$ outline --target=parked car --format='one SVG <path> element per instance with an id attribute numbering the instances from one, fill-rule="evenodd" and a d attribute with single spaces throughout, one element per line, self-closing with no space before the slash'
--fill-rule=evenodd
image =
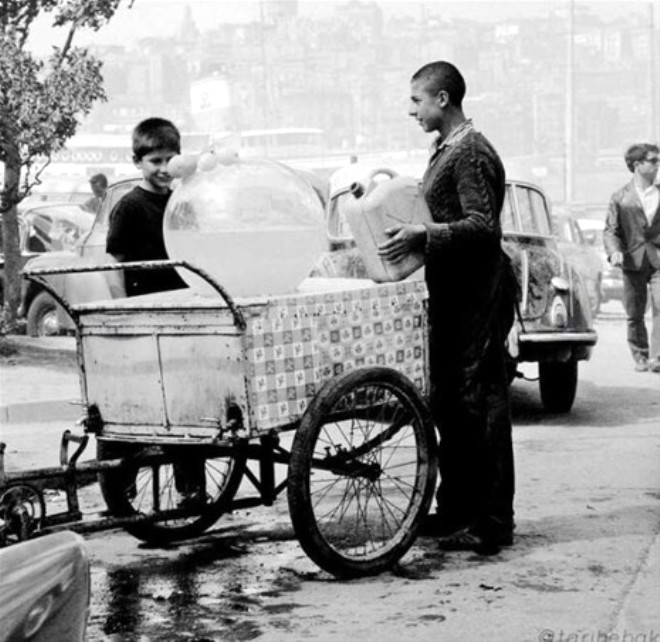
<path id="1" fill-rule="evenodd" d="M 29 249 L 38 253 L 60 251 L 73 249 L 79 239 L 89 232 L 94 220 L 94 215 L 83 208 L 80 204 L 68 203 L 49 203 L 31 207 L 25 210 L 21 216 L 28 226 L 28 235 L 27 244 Z"/>
<path id="2" fill-rule="evenodd" d="M 105 253 L 105 246 L 110 212 L 119 199 L 137 184 L 141 178 L 136 177 L 120 181 L 110 186 L 96 216 L 87 214 L 92 217 L 92 223 L 87 233 L 80 236 L 73 246 L 58 252 L 50 252 L 46 255 L 38 256 L 27 262 L 23 269 L 52 268 L 78 265 L 113 262 L 113 258 Z M 26 318 L 28 335 L 33 336 L 44 336 L 60 334 L 73 328 L 72 322 L 53 297 L 40 285 L 26 280 L 19 315 Z M 122 281 L 115 272 L 57 275 L 49 277 L 49 284 L 64 295 L 67 299 L 77 303 L 105 298 L 113 298 L 124 294 Z"/>
<path id="3" fill-rule="evenodd" d="M 0 642 L 28 640 L 32 642 L 81 641 L 85 639 L 90 607 L 90 576 L 89 561 L 82 537 L 70 531 L 57 533 L 43 536 L 0 549 Z"/>
<path id="4" fill-rule="evenodd" d="M 623 274 L 621 268 L 612 266 L 607 259 L 603 241 L 604 221 L 591 219 L 578 219 L 583 230 L 583 234 L 586 242 L 592 246 L 599 254 L 603 265 L 602 282 L 602 287 L 603 303 L 612 300 L 623 300 Z"/>
<path id="5" fill-rule="evenodd" d="M 541 188 L 530 182 L 509 178 L 506 185 L 506 195 L 501 216 L 503 231 L 503 247 L 511 259 L 520 287 L 519 314 L 508 339 L 509 351 L 515 363 L 531 362 L 538 364 L 540 396 L 544 407 L 548 412 L 567 412 L 572 408 L 577 389 L 579 361 L 589 359 L 598 338 L 593 328 L 591 308 L 585 283 L 573 262 L 563 253 L 553 229 L 550 204 Z M 364 278 L 366 273 L 343 213 L 342 198 L 353 198 L 348 189 L 351 182 L 365 178 L 365 169 L 355 166 L 352 173 L 344 168 L 330 179 L 331 188 L 327 211 L 327 228 L 333 251 L 317 268 L 317 274 L 347 278 Z M 408 278 L 420 278 L 420 270 Z"/>
<path id="6" fill-rule="evenodd" d="M 93 196 L 88 180 L 81 178 L 50 178 L 44 180 L 33 188 L 31 192 L 18 206 L 19 214 L 34 206 L 52 203 L 68 203 L 82 205 Z"/>
<path id="7" fill-rule="evenodd" d="M 593 247 L 595 251 L 599 253 L 603 267 L 602 276 L 602 304 L 612 300 L 623 300 L 623 276 L 621 268 L 611 266 L 607 260 L 603 242 L 603 233 L 607 211 L 607 203 L 589 202 L 579 202 L 557 208 L 563 215 L 569 215 L 576 220 L 580 226 L 585 241 Z"/>
<path id="8" fill-rule="evenodd" d="M 31 259 L 47 252 L 59 251 L 73 247 L 81 237 L 90 230 L 93 220 L 93 216 L 78 205 L 70 203 L 50 203 L 24 209 L 23 213 L 19 215 L 18 221 L 19 227 L 19 245 L 21 264 L 25 265 Z M 0 302 L 4 301 L 4 241 L 0 246 Z"/>
<path id="9" fill-rule="evenodd" d="M 584 281 L 589 298 L 592 315 L 596 316 L 600 310 L 601 303 L 606 301 L 607 297 L 603 291 L 603 274 L 607 263 L 603 257 L 603 252 L 596 249 L 593 244 L 584 234 L 579 220 L 569 215 L 554 215 L 555 228 L 558 238 L 558 246 L 563 255 L 573 264 Z"/>

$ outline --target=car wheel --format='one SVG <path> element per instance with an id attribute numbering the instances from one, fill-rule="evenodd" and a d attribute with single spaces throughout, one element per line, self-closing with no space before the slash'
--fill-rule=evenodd
<path id="1" fill-rule="evenodd" d="M 41 292 L 35 296 L 28 309 L 26 318 L 27 324 L 27 333 L 32 337 L 57 335 L 61 333 L 57 304 L 54 298 L 48 292 Z"/>
<path id="2" fill-rule="evenodd" d="M 545 410 L 551 413 L 564 413 L 570 411 L 576 396 L 578 377 L 578 363 L 575 359 L 564 362 L 539 362 L 539 383 L 541 398 Z"/>

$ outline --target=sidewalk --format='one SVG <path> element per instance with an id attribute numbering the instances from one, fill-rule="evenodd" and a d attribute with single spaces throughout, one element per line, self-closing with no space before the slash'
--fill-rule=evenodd
<path id="1" fill-rule="evenodd" d="M 0 424 L 23 423 L 58 420 L 76 420 L 80 415 L 80 388 L 76 355 L 76 342 L 74 337 L 53 337 L 35 338 L 22 335 L 8 335 L 7 342 L 16 349 L 15 353 L 7 356 L 0 356 Z"/>

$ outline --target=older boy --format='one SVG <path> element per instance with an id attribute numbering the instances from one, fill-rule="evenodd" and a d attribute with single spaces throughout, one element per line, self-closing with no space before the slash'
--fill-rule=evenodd
<path id="1" fill-rule="evenodd" d="M 441 482 L 437 494 L 438 514 L 434 521 L 436 532 L 441 535 L 440 546 L 448 550 L 470 550 L 490 554 L 513 542 L 514 465 L 504 342 L 513 320 L 515 280 L 501 245 L 500 213 L 505 193 L 505 173 L 500 159 L 494 148 L 463 113 L 462 102 L 467 88 L 458 68 L 444 60 L 425 65 L 412 76 L 409 115 L 417 120 L 424 131 L 438 133 L 421 188 L 434 222 L 426 225 L 397 225 L 388 230 L 392 238 L 380 247 L 381 256 L 396 262 L 415 249 L 426 253 L 425 273 L 429 292 L 431 406 L 441 437 L 439 460 Z"/>
<path id="2" fill-rule="evenodd" d="M 142 173 L 142 181 L 119 201 L 111 213 L 105 250 L 120 262 L 159 260 L 168 258 L 164 242 L 163 221 L 166 206 L 171 194 L 170 186 L 171 178 L 166 168 L 171 158 L 180 153 L 180 134 L 174 124 L 162 118 L 149 118 L 139 123 L 132 133 L 133 163 Z M 126 270 L 125 277 L 126 295 L 132 296 L 187 287 L 174 269 L 156 270 Z"/>

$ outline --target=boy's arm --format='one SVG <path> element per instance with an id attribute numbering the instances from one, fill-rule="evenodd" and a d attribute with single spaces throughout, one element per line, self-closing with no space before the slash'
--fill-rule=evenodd
<path id="1" fill-rule="evenodd" d="M 125 262 L 127 255 L 127 246 L 130 241 L 132 234 L 130 227 L 131 215 L 130 210 L 130 206 L 123 197 L 114 207 L 109 217 L 109 224 L 106 239 L 106 252 L 111 255 L 119 262 Z"/>

